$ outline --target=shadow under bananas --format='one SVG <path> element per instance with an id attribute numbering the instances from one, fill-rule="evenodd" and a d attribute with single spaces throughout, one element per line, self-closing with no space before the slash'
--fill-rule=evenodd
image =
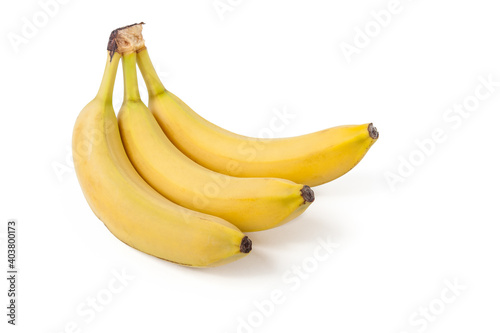
<path id="1" fill-rule="evenodd" d="M 286 224 L 276 228 L 264 231 L 246 233 L 252 241 L 252 250 L 248 256 L 229 264 L 215 267 L 202 269 L 188 268 L 192 270 L 194 274 L 217 276 L 228 278 L 239 278 L 261 276 L 281 276 L 283 272 L 292 262 L 287 261 L 290 257 L 289 253 L 296 253 L 298 257 L 293 260 L 299 260 L 310 254 L 309 252 L 301 253 L 296 250 L 298 248 L 314 248 L 317 244 L 318 238 L 325 236 L 330 236 L 340 243 L 342 242 L 342 232 L 336 222 L 335 218 L 331 216 L 325 217 L 306 213 L 293 220 Z"/>
<path id="2" fill-rule="evenodd" d="M 331 197 L 329 198 L 340 197 L 344 198 L 349 197 L 355 197 L 358 201 L 362 196 L 373 195 L 380 195 L 381 189 L 384 191 L 388 190 L 387 184 L 379 177 L 374 177 L 374 171 L 362 171 L 352 170 L 351 172 L 333 181 L 313 188 L 316 197 Z"/>

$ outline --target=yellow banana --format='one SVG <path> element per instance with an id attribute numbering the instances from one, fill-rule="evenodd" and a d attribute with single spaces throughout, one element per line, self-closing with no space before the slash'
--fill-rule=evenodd
<path id="1" fill-rule="evenodd" d="M 154 256 L 183 265 L 196 266 L 213 266 L 223 264 L 245 256 L 251 249 L 251 241 L 235 226 L 220 218 L 186 209 L 171 202 L 149 186 L 135 170 L 128 159 L 121 141 L 116 117 L 112 105 L 112 93 L 120 54 L 110 51 L 104 75 L 98 94 L 81 112 L 76 121 L 73 134 L 73 155 L 77 176 L 85 197 L 95 214 L 117 238 L 134 248 Z"/>
<path id="2" fill-rule="evenodd" d="M 169 139 L 180 151 L 199 164 L 214 171 L 237 177 L 276 177 L 311 186 L 316 186 L 338 178 L 354 167 L 363 157 L 378 138 L 378 132 L 372 124 L 333 127 L 322 131 L 296 137 L 275 139 L 258 139 L 235 134 L 215 125 L 200 116 L 174 94 L 164 88 L 153 66 L 146 48 L 143 46 L 138 49 L 138 64 L 147 86 L 149 95 L 149 107 L 157 121 Z"/>
<path id="3" fill-rule="evenodd" d="M 314 201 L 314 195 L 309 186 L 300 185 L 287 180 L 272 178 L 237 178 L 214 172 L 199 165 L 187 157 L 174 146 L 165 135 L 152 114 L 141 101 L 138 88 L 136 68 L 136 53 L 131 53 L 123 56 L 123 64 L 126 95 L 118 116 L 119 129 L 126 152 L 136 170 L 151 186 L 168 199 L 184 207 L 220 217 L 229 221 L 243 231 L 258 231 L 272 228 L 282 224 L 301 214 Z"/>

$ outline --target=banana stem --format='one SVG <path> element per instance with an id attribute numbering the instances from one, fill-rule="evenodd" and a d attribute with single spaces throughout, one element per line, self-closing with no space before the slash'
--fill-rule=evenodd
<path id="1" fill-rule="evenodd" d="M 123 56 L 123 62 L 122 62 L 124 81 L 124 96 L 125 100 L 136 101 L 140 100 L 140 97 L 138 85 L 136 65 L 136 53 L 132 52 Z"/>
<path id="2" fill-rule="evenodd" d="M 97 94 L 96 98 L 102 100 L 106 103 L 111 103 L 112 101 L 115 80 L 119 62 L 120 58 L 120 54 L 115 54 L 111 60 L 111 56 L 109 50 L 108 53 L 105 70 L 101 84 Z"/>
<path id="3" fill-rule="evenodd" d="M 155 96 L 166 91 L 166 90 L 161 81 L 156 71 L 155 70 L 151 60 L 148 53 L 147 49 L 144 49 L 137 53 L 137 63 L 144 79 L 147 87 L 149 96 Z"/>

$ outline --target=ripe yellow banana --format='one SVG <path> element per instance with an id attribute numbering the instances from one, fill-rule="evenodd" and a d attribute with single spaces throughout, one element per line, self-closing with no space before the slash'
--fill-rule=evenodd
<path id="1" fill-rule="evenodd" d="M 372 124 L 333 127 L 322 131 L 296 137 L 276 139 L 258 139 L 235 134 L 215 125 L 200 116 L 174 94 L 164 88 L 153 66 L 146 48 L 142 46 L 138 51 L 138 64 L 147 86 L 149 95 L 149 107 L 157 121 L 169 139 L 180 151 L 199 164 L 217 172 L 239 177 L 273 177 L 286 179 L 311 186 L 316 186 L 338 178 L 354 167 L 363 157 L 378 138 L 378 132 Z"/>
<path id="2" fill-rule="evenodd" d="M 152 114 L 140 99 L 137 80 L 136 65 L 136 53 L 131 53 L 123 56 L 124 77 L 126 89 L 124 102 L 118 114 L 118 123 L 125 150 L 135 169 L 151 186 L 168 199 L 184 207 L 220 217 L 229 221 L 243 231 L 258 231 L 272 228 L 282 224 L 301 214 L 315 200 L 311 187 L 276 178 L 239 178 L 217 173 L 201 166 L 187 157 L 174 146 L 165 135 Z"/>
<path id="3" fill-rule="evenodd" d="M 169 201 L 149 186 L 134 169 L 128 158 L 121 142 L 117 120 L 112 105 L 112 93 L 120 54 L 112 52 L 108 53 L 108 59 L 102 83 L 97 96 L 81 112 L 76 121 L 73 134 L 73 155 L 77 176 L 86 199 L 96 215 L 117 238 L 134 248 L 157 257 L 184 265 L 195 266 L 213 266 L 223 264 L 245 256 L 251 249 L 251 241 L 236 227 L 223 219 L 186 209 Z"/>

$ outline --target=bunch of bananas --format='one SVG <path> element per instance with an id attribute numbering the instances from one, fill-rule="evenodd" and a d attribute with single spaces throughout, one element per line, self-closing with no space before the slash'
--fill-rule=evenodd
<path id="1" fill-rule="evenodd" d="M 266 230 L 283 224 L 302 214 L 314 200 L 314 193 L 310 187 L 326 183 L 343 175 L 359 162 L 378 137 L 377 129 L 370 124 L 336 127 L 297 137 L 277 139 L 257 139 L 234 134 L 211 123 L 197 114 L 163 86 L 150 59 L 142 37 L 142 22 L 114 30 L 109 39 L 107 60 L 104 75 L 96 97 L 80 113 L 74 126 L 72 147 L 76 173 L 85 197 L 94 213 L 118 239 L 134 248 L 154 256 L 183 265 L 202 267 L 219 265 L 233 261 L 251 252 L 252 242 L 243 232 Z M 125 90 L 123 103 L 117 118 L 112 105 L 113 88 L 120 58 L 122 62 Z M 147 85 L 149 97 L 149 108 L 141 101 L 136 72 L 137 64 Z M 247 147 L 255 147 L 253 155 L 245 154 Z"/>

